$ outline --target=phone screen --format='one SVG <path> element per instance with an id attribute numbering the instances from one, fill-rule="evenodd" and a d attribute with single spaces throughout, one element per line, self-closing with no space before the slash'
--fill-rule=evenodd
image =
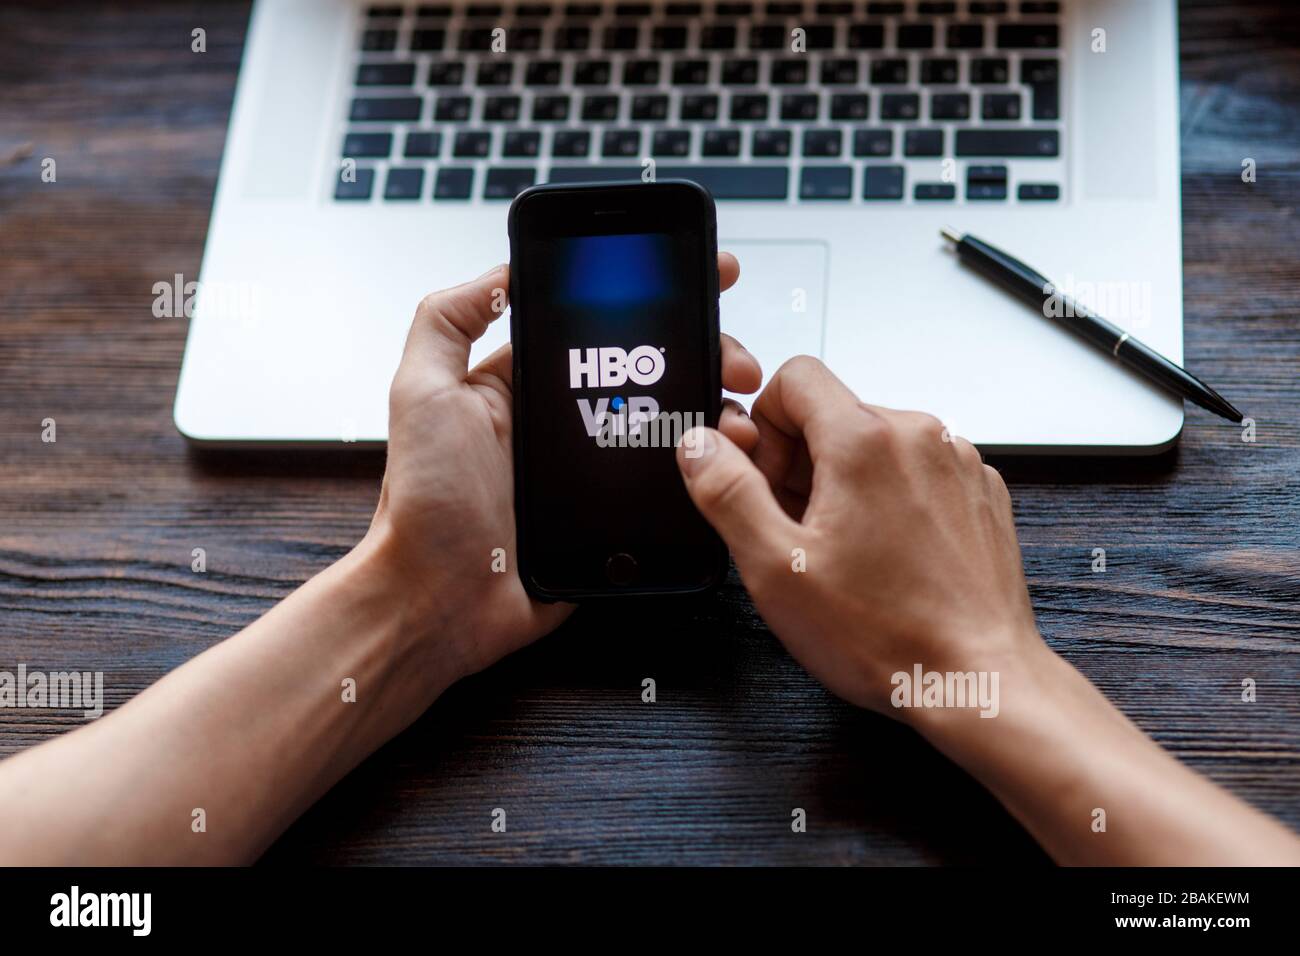
<path id="1" fill-rule="evenodd" d="M 716 258 L 710 201 L 688 187 L 648 204 L 659 186 L 637 185 L 535 194 L 521 202 L 512 226 L 512 335 L 516 349 L 517 502 L 521 569 L 528 584 L 550 596 L 698 590 L 714 582 L 726 558 L 720 542 L 688 498 L 674 455 L 683 434 L 696 425 L 716 426 L 720 397 L 717 344 Z"/>

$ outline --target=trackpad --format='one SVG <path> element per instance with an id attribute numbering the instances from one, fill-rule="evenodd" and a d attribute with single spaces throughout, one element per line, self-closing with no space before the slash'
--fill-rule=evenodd
<path id="1" fill-rule="evenodd" d="M 740 278 L 735 286 L 722 294 L 720 310 L 722 331 L 732 335 L 757 357 L 762 367 L 765 384 L 784 361 L 795 355 L 804 354 L 822 357 L 827 259 L 827 244 L 818 241 L 796 242 L 791 241 L 729 240 L 724 236 L 719 239 L 719 250 L 733 252 L 740 262 Z"/>

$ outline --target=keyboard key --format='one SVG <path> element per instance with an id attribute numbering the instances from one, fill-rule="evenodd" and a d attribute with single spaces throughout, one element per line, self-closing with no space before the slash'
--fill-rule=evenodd
<path id="1" fill-rule="evenodd" d="M 883 24 L 875 23 L 858 23 L 849 25 L 848 45 L 849 49 L 881 49 L 884 44 L 884 29 Z"/>
<path id="2" fill-rule="evenodd" d="M 979 85 L 989 85 L 1006 84 L 1009 78 L 1008 61 L 1004 58 L 975 58 L 970 61 L 970 77 L 971 83 Z"/>
<path id="3" fill-rule="evenodd" d="M 601 4 L 597 3 L 569 3 L 564 8 L 565 16 L 593 18 L 599 16 L 602 10 Z"/>
<path id="4" fill-rule="evenodd" d="M 765 94 L 737 94 L 732 97 L 730 107 L 730 120 L 735 121 L 751 121 L 766 120 L 769 110 L 769 96 Z"/>
<path id="5" fill-rule="evenodd" d="M 535 183 L 536 171 L 531 167 L 496 167 L 488 170 L 484 189 L 484 200 L 512 200 L 517 194 Z"/>
<path id="6" fill-rule="evenodd" d="M 462 52 L 491 52 L 495 39 L 493 27 L 485 26 L 478 26 L 461 29 L 457 41 L 457 49 Z"/>
<path id="7" fill-rule="evenodd" d="M 971 165 L 967 171 L 966 199 L 971 200 L 1005 200 L 1007 196 L 1007 170 L 1005 166 L 981 166 Z"/>
<path id="8" fill-rule="evenodd" d="M 575 85 L 608 85 L 611 78 L 611 64 L 609 60 L 587 60 L 575 63 L 573 81 Z"/>
<path id="9" fill-rule="evenodd" d="M 476 3 L 467 5 L 466 12 L 467 16 L 472 17 L 499 17 L 502 13 L 504 9 L 503 4 L 493 3 Z"/>
<path id="10" fill-rule="evenodd" d="M 570 98 L 566 95 L 548 95 L 536 97 L 533 102 L 532 117 L 533 122 L 561 122 L 568 119 L 570 104 Z"/>
<path id="11" fill-rule="evenodd" d="M 438 122 L 463 122 L 469 119 L 472 103 L 471 97 L 466 96 L 441 96 L 436 100 L 434 116 Z"/>
<path id="12" fill-rule="evenodd" d="M 590 132 L 586 130 L 567 130 L 556 131 L 552 144 L 552 155 L 556 157 L 574 158 L 587 156 L 590 148 Z"/>
<path id="13" fill-rule="evenodd" d="M 640 145 L 640 131 L 633 129 L 610 129 L 604 131 L 602 139 L 602 156 L 607 157 L 629 157 L 637 155 Z"/>
<path id="14" fill-rule="evenodd" d="M 702 147 L 702 155 L 711 157 L 738 156 L 740 151 L 740 134 L 739 130 L 721 129 L 709 129 L 704 131 Z"/>
<path id="15" fill-rule="evenodd" d="M 883 94 L 881 98 L 881 120 L 911 120 L 919 117 L 919 95 L 911 93 L 905 94 Z"/>
<path id="16" fill-rule="evenodd" d="M 1059 43 L 1059 27 L 1053 23 L 1002 23 L 997 26 L 997 47 L 1007 49 L 1045 49 L 1057 47 Z"/>
<path id="17" fill-rule="evenodd" d="M 343 157 L 362 158 L 387 158 L 391 152 L 393 136 L 388 132 L 376 132 L 374 133 L 350 133 L 345 136 L 342 151 Z"/>
<path id="18" fill-rule="evenodd" d="M 636 121 L 661 121 L 667 119 L 669 108 L 669 97 L 664 94 L 642 94 L 633 96 L 631 106 L 631 120 Z"/>
<path id="19" fill-rule="evenodd" d="M 792 139 L 791 132 L 785 129 L 755 129 L 752 135 L 751 144 L 751 156 L 758 158 L 784 158 L 790 156 Z"/>
<path id="20" fill-rule="evenodd" d="M 864 171 L 863 198 L 869 200 L 899 200 L 903 198 L 904 182 L 904 170 L 902 166 L 890 165 L 886 166 L 865 166 Z"/>
<path id="21" fill-rule="evenodd" d="M 876 84 L 906 84 L 908 80 L 908 63 L 907 59 L 888 58 L 873 60 L 871 64 L 871 83 Z"/>
<path id="22" fill-rule="evenodd" d="M 875 157 L 892 155 L 893 149 L 893 134 L 891 130 L 881 129 L 860 129 L 854 131 L 853 146 L 853 152 L 856 157 L 874 156 Z"/>
<path id="23" fill-rule="evenodd" d="M 679 107 L 680 119 L 684 121 L 697 120 L 713 120 L 717 118 L 719 113 L 719 97 L 714 94 L 689 94 L 682 97 Z"/>
<path id="24" fill-rule="evenodd" d="M 847 166 L 813 166 L 803 166 L 800 182 L 799 198 L 805 200 L 849 200 L 852 194 L 852 168 Z"/>
<path id="25" fill-rule="evenodd" d="M 819 16 L 839 16 L 849 14 L 853 12 L 853 3 L 846 0 L 842 2 L 837 2 L 837 0 L 829 0 L 829 2 L 821 2 L 817 3 L 815 8 L 816 12 Z"/>
<path id="26" fill-rule="evenodd" d="M 832 49 L 835 45 L 835 28 L 833 24 L 813 24 L 804 28 L 805 32 L 805 50 L 823 50 Z"/>
<path id="27" fill-rule="evenodd" d="M 787 121 L 813 121 L 817 119 L 820 111 L 820 98 L 818 94 L 783 94 L 780 103 L 780 119 Z"/>
<path id="28" fill-rule="evenodd" d="M 549 4 L 540 4 L 533 3 L 529 4 L 521 4 L 516 7 L 516 14 L 521 17 L 528 18 L 542 18 L 549 17 L 553 11 L 553 7 Z"/>
<path id="29" fill-rule="evenodd" d="M 946 30 L 946 45 L 949 50 L 966 49 L 979 49 L 983 47 L 984 41 L 984 26 L 980 23 L 949 23 Z"/>
<path id="30" fill-rule="evenodd" d="M 1031 115 L 1034 120 L 1055 120 L 1060 118 L 1059 105 L 1059 63 L 1055 60 L 1023 59 L 1021 63 L 1021 81 L 1030 87 L 1032 104 Z"/>
<path id="31" fill-rule="evenodd" d="M 516 26 L 509 29 L 507 40 L 507 49 L 512 52 L 525 51 L 535 51 L 541 48 L 542 30 L 535 26 Z"/>
<path id="32" fill-rule="evenodd" d="M 753 3 L 745 2 L 721 2 L 715 5 L 715 12 L 718 16 L 747 17 L 752 15 L 754 7 Z"/>
<path id="33" fill-rule="evenodd" d="M 870 100 L 868 94 L 862 93 L 838 93 L 831 96 L 830 116 L 831 120 L 847 121 L 864 120 L 868 117 Z"/>
<path id="34" fill-rule="evenodd" d="M 930 98 L 930 120 L 965 120 L 970 118 L 971 107 L 969 93 L 933 93 Z"/>
<path id="35" fill-rule="evenodd" d="M 474 172 L 472 168 L 454 167 L 443 167 L 438 170 L 433 191 L 433 197 L 438 200 L 451 200 L 470 199 Z"/>
<path id="36" fill-rule="evenodd" d="M 530 158 L 537 157 L 540 152 L 540 132 L 528 130 L 510 130 L 505 133 L 502 145 L 502 156 L 510 158 Z"/>
<path id="37" fill-rule="evenodd" d="M 336 185 L 334 197 L 337 200 L 369 200 L 374 186 L 375 170 L 368 168 L 356 168 L 352 170 L 341 169 Z"/>
<path id="38" fill-rule="evenodd" d="M 921 83 L 926 84 L 955 84 L 958 80 L 958 64 L 956 59 L 947 58 L 939 59 L 926 59 L 921 62 Z"/>
<path id="39" fill-rule="evenodd" d="M 1020 93 L 985 93 L 982 97 L 982 117 L 986 120 L 1015 120 L 1020 118 Z"/>
<path id="40" fill-rule="evenodd" d="M 903 14 L 905 5 L 903 2 L 872 2 L 867 4 L 867 13 L 873 16 L 892 15 Z"/>
<path id="41" fill-rule="evenodd" d="M 419 97 L 402 97 L 380 98 L 355 98 L 351 103 L 350 119 L 355 122 L 382 121 L 412 121 L 418 119 L 423 107 L 423 100 Z"/>
<path id="42" fill-rule="evenodd" d="M 901 23 L 897 25 L 896 40 L 896 46 L 900 49 L 931 49 L 934 45 L 934 28 L 932 24 L 912 23 Z"/>
<path id="43" fill-rule="evenodd" d="M 955 13 L 957 5 L 955 2 L 920 2 L 918 5 L 918 13 L 925 15 L 948 16 Z"/>
<path id="44" fill-rule="evenodd" d="M 611 121 L 617 119 L 619 106 L 619 97 L 615 95 L 591 95 L 585 97 L 582 104 L 581 118 L 585 121 Z"/>
<path id="45" fill-rule="evenodd" d="M 514 122 L 520 118 L 521 108 L 521 98 L 516 95 L 504 95 L 502 96 L 490 96 L 484 99 L 483 108 L 483 120 L 491 122 Z"/>
<path id="46" fill-rule="evenodd" d="M 631 51 L 637 48 L 639 41 L 639 27 L 633 24 L 620 24 L 613 26 L 607 27 L 603 35 L 602 48 L 607 51 Z"/>
<path id="47" fill-rule="evenodd" d="M 443 50 L 446 42 L 446 31 L 442 29 L 421 27 L 413 30 L 411 36 L 410 47 L 413 52 L 435 52 Z"/>
<path id="48" fill-rule="evenodd" d="M 388 52 L 396 49 L 397 31 L 393 29 L 369 29 L 363 32 L 361 48 L 364 52 Z"/>
<path id="49" fill-rule="evenodd" d="M 659 83 L 660 69 L 660 62 L 656 59 L 626 60 L 623 68 L 622 81 L 624 85 L 655 85 Z"/>
<path id="50" fill-rule="evenodd" d="M 969 12 L 973 15 L 1000 15 L 1008 12 L 1008 3 L 997 0 L 971 0 L 969 7 Z"/>
<path id="51" fill-rule="evenodd" d="M 424 18 L 447 18 L 451 16 L 452 10 L 450 4 L 421 4 L 417 9 L 417 16 Z"/>
<path id="52" fill-rule="evenodd" d="M 591 35 L 590 28 L 582 25 L 565 24 L 557 28 L 553 42 L 556 50 L 567 51 L 584 51 L 590 46 Z"/>
<path id="53" fill-rule="evenodd" d="M 428 86 L 458 86 L 462 84 L 464 76 L 464 64 L 459 62 L 435 62 L 431 64 L 428 76 Z"/>
<path id="54" fill-rule="evenodd" d="M 415 64 L 410 62 L 396 62 L 392 63 L 363 63 L 358 68 L 355 85 L 362 86 L 409 86 L 413 83 L 415 74 Z"/>
<path id="55" fill-rule="evenodd" d="M 686 47 L 687 37 L 687 30 L 685 26 L 669 25 L 652 27 L 650 47 L 655 50 L 681 50 Z"/>
<path id="56" fill-rule="evenodd" d="M 1026 201 L 1050 201 L 1059 199 L 1060 193 L 1059 186 L 1055 184 L 1033 183 L 1023 183 L 1018 186 L 1017 195 L 1019 200 Z"/>
<path id="57" fill-rule="evenodd" d="M 702 11 L 702 4 L 697 2 L 676 2 L 666 4 L 666 14 L 671 17 L 695 17 L 700 15 Z"/>
<path id="58" fill-rule="evenodd" d="M 1054 0 L 1027 0 L 1019 5 L 1021 14 L 1058 14 L 1060 11 L 1060 4 Z"/>
<path id="59" fill-rule="evenodd" d="M 822 98 L 813 92 L 789 92 L 781 97 L 781 119 L 791 121 L 799 121 L 816 120 L 818 113 L 822 112 Z"/>
<path id="60" fill-rule="evenodd" d="M 453 142 L 453 156 L 457 158 L 485 158 L 490 152 L 491 132 L 483 131 L 461 131 L 456 133 Z"/>
<path id="61" fill-rule="evenodd" d="M 822 61 L 820 73 L 820 80 L 823 85 L 851 85 L 858 83 L 859 71 L 859 65 L 856 59 L 827 59 Z"/>
<path id="62" fill-rule="evenodd" d="M 805 84 L 808 79 L 808 62 L 806 58 L 798 57 L 773 60 L 771 64 L 770 81 L 774 85 Z"/>
<path id="63" fill-rule="evenodd" d="M 706 85 L 709 80 L 709 61 L 700 59 L 678 60 L 673 64 L 672 77 L 672 84 L 677 85 Z"/>
<path id="64" fill-rule="evenodd" d="M 404 148 L 404 156 L 408 158 L 434 158 L 438 156 L 441 150 L 442 136 L 440 132 L 422 131 L 409 131 L 406 136 Z"/>
<path id="65" fill-rule="evenodd" d="M 958 157 L 1056 157 L 1059 153 L 1059 131 L 1046 129 L 1004 129 L 970 128 L 957 131 L 955 153 Z"/>
<path id="66" fill-rule="evenodd" d="M 736 48 L 738 41 L 738 34 L 737 27 L 733 24 L 707 24 L 701 28 L 699 44 L 701 50 L 731 50 Z"/>
<path id="67" fill-rule="evenodd" d="M 367 8 L 367 18 L 387 18 L 400 17 L 402 12 L 402 7 L 399 5 L 375 5 Z"/>
<path id="68" fill-rule="evenodd" d="M 751 50 L 778 50 L 785 49 L 789 36 L 783 24 L 760 23 L 751 26 L 749 37 L 749 46 Z"/>
<path id="69" fill-rule="evenodd" d="M 782 200 L 788 196 L 789 169 L 784 166 L 765 164 L 709 166 L 705 165 L 667 165 L 659 163 L 656 176 L 661 179 L 684 179 L 696 182 L 705 187 L 718 200 Z M 640 181 L 642 169 L 638 166 L 619 167 L 611 166 L 552 166 L 549 181 L 562 183 Z"/>
<path id="70" fill-rule="evenodd" d="M 919 201 L 936 200 L 955 200 L 956 191 L 955 184 L 949 183 L 917 183 L 914 187 L 914 199 Z"/>
<path id="71" fill-rule="evenodd" d="M 675 157 L 684 157 L 690 154 L 691 131 L 686 129 L 661 129 L 654 132 L 652 140 L 652 154 L 656 157 L 668 156 Z"/>
<path id="72" fill-rule="evenodd" d="M 525 75 L 525 86 L 554 86 L 560 84 L 562 73 L 562 63 L 557 60 L 536 60 L 527 64 Z"/>
<path id="73" fill-rule="evenodd" d="M 481 86 L 488 86 L 509 85 L 513 78 L 513 61 L 501 59 L 493 59 L 481 62 L 478 67 L 476 75 L 476 83 Z"/>
<path id="74" fill-rule="evenodd" d="M 944 137 L 943 129 L 909 129 L 904 134 L 904 155 L 910 157 L 937 157 L 943 155 Z"/>
<path id="75" fill-rule="evenodd" d="M 765 4 L 765 11 L 768 15 L 775 16 L 797 16 L 803 14 L 803 3 L 796 0 L 774 0 Z"/>
<path id="76" fill-rule="evenodd" d="M 752 85 L 758 82 L 758 61 L 754 59 L 734 59 L 725 61 L 722 65 L 722 84 L 727 85 Z"/>
<path id="77" fill-rule="evenodd" d="M 424 170 L 420 168 L 401 168 L 395 167 L 389 169 L 385 183 L 384 200 L 418 200 L 421 196 L 424 178 Z"/>
<path id="78" fill-rule="evenodd" d="M 803 157 L 829 158 L 840 157 L 842 150 L 842 132 L 837 129 L 817 130 L 812 129 L 804 131 L 802 142 Z"/>

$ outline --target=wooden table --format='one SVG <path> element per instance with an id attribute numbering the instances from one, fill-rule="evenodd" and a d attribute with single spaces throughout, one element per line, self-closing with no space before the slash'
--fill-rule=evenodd
<path id="1" fill-rule="evenodd" d="M 181 663 L 250 621 L 349 548 L 367 526 L 384 464 L 379 456 L 201 456 L 188 449 L 170 420 L 186 322 L 151 315 L 155 281 L 197 275 L 248 13 L 246 3 L 160 3 L 5 4 L 0 20 L 0 370 L 0 668 L 104 670 L 108 706 L 117 706 Z M 1243 443 L 1241 430 L 1192 408 L 1179 449 L 1154 461 L 1005 461 L 1035 609 L 1046 638 L 1165 747 L 1256 805 L 1300 827 L 1300 334 L 1300 34 L 1288 2 L 1245 4 L 1184 3 L 1181 18 L 1186 360 L 1258 421 L 1257 442 Z M 556 635 L 455 689 L 313 808 L 268 854 L 267 862 L 909 863 L 1045 861 L 1028 836 L 977 785 L 900 726 L 837 702 L 795 665 L 761 622 L 734 576 L 718 595 L 686 606 L 648 603 L 632 616 L 584 610 Z M 0 756 L 79 726 L 80 718 L 50 711 L 0 710 Z M 188 47 L 193 26 L 207 29 L 208 53 L 197 58 Z M 492 808 L 508 808 L 509 833 L 490 833 Z M 40 159 L 57 157 L 57 184 L 40 183 Z M 808 811 L 808 833 L 791 833 L 793 807 Z M 657 680 L 658 702 L 641 703 L 642 678 Z M 208 572 L 191 572 L 193 548 L 206 549 Z M 1257 680 L 1258 701 L 1243 704 L 1239 685 Z M 56 419 L 57 443 L 41 441 L 43 419 Z M 1257 182 L 1241 182 L 1241 161 L 1256 160 Z M 1106 548 L 1106 573 L 1092 572 L 1092 550 Z"/>

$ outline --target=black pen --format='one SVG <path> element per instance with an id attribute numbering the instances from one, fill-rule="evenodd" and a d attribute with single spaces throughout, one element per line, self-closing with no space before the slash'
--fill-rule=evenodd
<path id="1" fill-rule="evenodd" d="M 1058 292 L 1050 281 L 1017 259 L 971 235 L 962 235 L 945 226 L 940 235 L 953 244 L 961 261 L 1036 308 L 1045 316 L 1055 318 L 1066 327 L 1095 346 L 1108 352 L 1121 363 L 1166 389 L 1216 414 L 1235 422 L 1242 422 L 1243 415 L 1209 386 L 1126 332 Z M 1050 302 L 1056 307 L 1046 308 Z"/>

